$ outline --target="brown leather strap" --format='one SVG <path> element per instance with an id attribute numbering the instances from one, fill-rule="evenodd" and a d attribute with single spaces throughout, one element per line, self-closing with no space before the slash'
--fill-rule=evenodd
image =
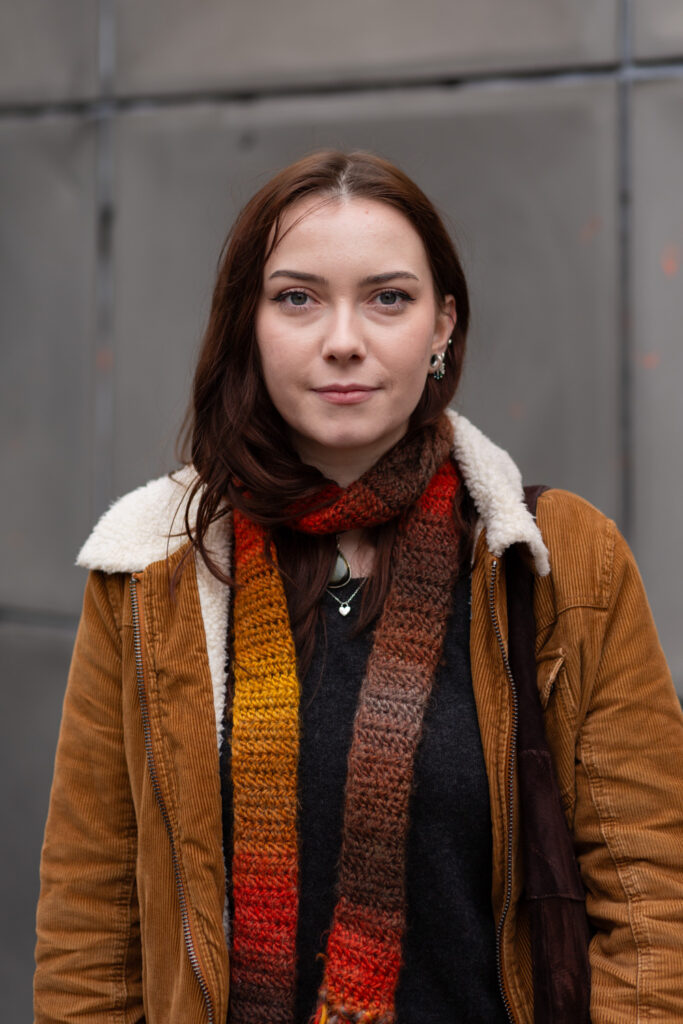
<path id="1" fill-rule="evenodd" d="M 533 606 L 534 579 L 523 558 L 518 544 L 506 552 L 506 573 L 510 667 L 516 687 L 519 716 L 517 739 L 517 765 L 520 806 L 521 845 L 524 858 L 525 897 L 529 904 L 532 950 L 535 1024 L 590 1024 L 590 972 L 588 956 L 589 929 L 585 909 L 585 895 L 574 853 L 572 838 L 562 809 L 559 788 L 546 738 L 536 678 L 535 625 Z M 526 488 L 528 507 L 534 514 L 538 497 L 547 487 Z"/>
<path id="2" fill-rule="evenodd" d="M 524 488 L 524 495 L 527 508 L 535 517 L 538 498 L 549 489 L 546 485 L 529 485 Z"/>

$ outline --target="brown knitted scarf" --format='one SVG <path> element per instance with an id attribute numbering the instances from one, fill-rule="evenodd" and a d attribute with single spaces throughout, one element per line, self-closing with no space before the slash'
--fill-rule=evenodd
<path id="1" fill-rule="evenodd" d="M 406 912 L 405 853 L 414 760 L 426 707 L 443 646 L 453 587 L 458 571 L 458 539 L 452 514 L 458 479 L 449 455 L 453 432 L 445 416 L 435 425 L 399 443 L 359 480 L 344 490 L 332 485 L 323 494 L 329 504 L 321 511 L 299 512 L 290 525 L 308 533 L 335 533 L 399 518 L 390 589 L 377 626 L 356 713 L 348 767 L 337 900 L 326 951 L 324 978 L 314 1016 L 317 1024 L 350 1021 L 366 1024 L 392 1024 Z M 298 904 L 297 779 L 299 724 L 299 689 L 294 648 L 282 582 L 274 560 L 266 557 L 266 536 L 261 527 L 235 513 L 234 701 L 232 746 L 233 802 L 233 931 L 230 1024 L 292 1024 L 296 976 L 296 932 Z"/>

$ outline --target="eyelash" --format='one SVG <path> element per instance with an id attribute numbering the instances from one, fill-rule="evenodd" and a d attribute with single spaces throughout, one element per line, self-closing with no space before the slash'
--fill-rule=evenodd
<path id="1" fill-rule="evenodd" d="M 388 289 L 383 289 L 376 294 L 373 298 L 378 298 L 382 295 L 396 295 L 398 301 L 394 304 L 380 305 L 381 307 L 389 310 L 402 308 L 400 304 L 405 302 L 410 303 L 416 301 L 409 294 L 399 289 L 393 288 Z M 295 295 L 304 295 L 310 298 L 309 293 L 302 289 L 298 288 L 294 288 L 283 291 L 276 296 L 271 300 L 281 305 L 285 305 L 288 296 Z M 308 303 L 297 306 L 289 305 L 290 309 L 302 310 L 308 308 Z"/>

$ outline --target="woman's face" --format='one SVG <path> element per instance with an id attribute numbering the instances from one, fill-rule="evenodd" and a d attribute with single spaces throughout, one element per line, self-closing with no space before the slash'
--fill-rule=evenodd
<path id="1" fill-rule="evenodd" d="M 315 195 L 291 205 L 283 219 L 280 239 L 267 261 L 256 319 L 256 334 L 267 391 L 289 428 L 291 440 L 302 461 L 315 466 L 343 486 L 356 479 L 403 436 L 424 388 L 432 354 L 444 351 L 456 317 L 453 296 L 447 296 L 442 309 L 437 306 L 431 272 L 421 238 L 403 214 L 384 202 L 357 198 L 326 201 Z"/>

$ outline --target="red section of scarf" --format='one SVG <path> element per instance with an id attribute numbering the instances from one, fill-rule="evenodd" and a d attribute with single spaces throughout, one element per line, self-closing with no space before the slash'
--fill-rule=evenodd
<path id="1" fill-rule="evenodd" d="M 442 647 L 457 569 L 457 536 L 453 522 L 453 505 L 457 484 L 455 469 L 448 461 L 435 475 L 399 531 L 396 574 L 377 628 L 360 696 L 349 759 L 338 900 L 327 945 L 326 970 L 319 999 L 331 1018 L 386 1024 L 395 1022 L 395 993 L 401 965 L 401 945 L 405 922 L 405 855 L 414 759 L 422 728 L 422 721 Z"/>

